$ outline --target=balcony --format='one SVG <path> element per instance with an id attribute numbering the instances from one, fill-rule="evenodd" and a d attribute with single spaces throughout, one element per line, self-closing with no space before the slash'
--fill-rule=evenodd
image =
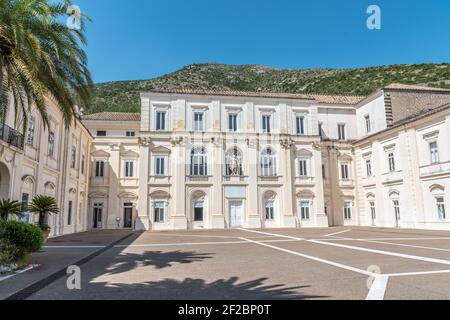
<path id="1" fill-rule="evenodd" d="M 354 180 L 350 179 L 341 179 L 339 182 L 339 186 L 342 188 L 350 188 L 354 187 L 355 183 L 354 184 Z"/>
<path id="2" fill-rule="evenodd" d="M 438 163 L 424 166 L 420 167 L 420 178 L 424 178 L 441 175 L 450 174 L 450 162 L 441 162 L 443 163 Z"/>
<path id="3" fill-rule="evenodd" d="M 298 176 L 296 177 L 295 178 L 295 184 L 301 186 L 314 186 L 315 184 L 315 178 L 313 177 L 302 176 Z"/>
<path id="4" fill-rule="evenodd" d="M 5 124 L 0 123 L 0 139 L 12 146 L 22 150 L 24 149 L 24 138 L 22 134 L 18 131 L 10 127 Z"/>

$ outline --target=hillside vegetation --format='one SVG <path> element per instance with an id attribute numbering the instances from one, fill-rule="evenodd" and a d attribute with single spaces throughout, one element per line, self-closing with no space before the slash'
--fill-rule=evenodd
<path id="1" fill-rule="evenodd" d="M 226 89 L 250 91 L 302 93 L 313 93 L 347 95 L 366 95 L 391 83 L 398 83 L 450 88 L 450 64 L 440 64 L 392 65 L 365 68 L 345 69 L 310 69 L 298 70 L 278 69 L 257 65 L 244 65 L 240 66 L 217 64 L 195 64 L 187 66 L 180 70 L 154 79 L 137 81 L 118 81 L 97 84 L 91 106 L 86 113 L 94 113 L 106 111 L 117 112 L 139 112 L 139 92 L 155 89 L 188 88 L 193 89 Z"/>

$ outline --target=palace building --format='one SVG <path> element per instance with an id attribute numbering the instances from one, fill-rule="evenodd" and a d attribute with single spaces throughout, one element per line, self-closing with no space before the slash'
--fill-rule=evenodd
<path id="1" fill-rule="evenodd" d="M 21 130 L 24 124 L 16 120 L 12 104 L 1 114 L 0 139 L 0 198 L 19 200 L 25 205 L 36 195 L 43 194 L 56 197 L 61 213 L 46 218 L 54 236 L 95 229 L 173 230 L 180 229 L 267 228 L 296 228 L 342 226 L 369 226 L 450 230 L 450 90 L 394 84 L 381 89 L 366 97 L 208 90 L 158 90 L 141 93 L 141 112 L 137 114 L 109 112 L 80 116 L 67 127 L 55 102 L 47 98 L 50 117 L 50 128 L 45 128 L 36 109 L 31 112 L 25 135 Z M 36 221 L 38 217 L 29 216 L 29 221 Z"/>

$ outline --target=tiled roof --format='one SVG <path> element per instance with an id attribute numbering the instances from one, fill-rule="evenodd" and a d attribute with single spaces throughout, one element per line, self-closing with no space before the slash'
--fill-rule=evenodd
<path id="1" fill-rule="evenodd" d="M 352 105 L 361 101 L 365 97 L 359 96 L 329 95 L 311 94 L 290 93 L 256 92 L 245 91 L 229 90 L 200 89 L 199 89 L 184 89 L 182 88 L 178 89 L 162 89 L 150 91 L 155 93 L 178 94 L 203 95 L 249 97 L 276 98 L 316 100 L 320 103 L 333 104 L 348 104 Z"/>
<path id="2" fill-rule="evenodd" d="M 408 85 L 396 83 L 394 83 L 385 87 L 384 89 L 402 90 L 415 91 L 423 91 L 442 92 L 449 92 L 450 94 L 450 89 L 446 89 L 430 87 L 413 85 Z"/>
<path id="3" fill-rule="evenodd" d="M 311 96 L 305 94 L 283 93 L 252 92 L 248 91 L 226 90 L 204 89 L 155 89 L 150 92 L 156 93 L 179 94 L 204 95 L 226 96 L 247 97 L 277 98 L 296 99 L 311 99 Z"/>
<path id="4" fill-rule="evenodd" d="M 90 121 L 88 120 L 95 121 L 140 121 L 141 117 L 140 113 L 130 113 L 110 112 L 101 112 L 103 113 L 99 113 L 87 115 L 82 116 L 81 119 L 85 121 Z"/>
<path id="5" fill-rule="evenodd" d="M 356 96 L 334 95 L 325 95 L 311 94 L 311 95 L 314 99 L 320 103 L 329 104 L 339 104 L 354 105 L 358 103 L 364 99 L 366 97 L 362 96 Z"/>

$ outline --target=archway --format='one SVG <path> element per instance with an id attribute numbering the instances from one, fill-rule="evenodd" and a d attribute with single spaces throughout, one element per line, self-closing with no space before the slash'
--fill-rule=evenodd
<path id="1" fill-rule="evenodd" d="M 11 180 L 9 171 L 6 165 L 5 164 L 0 162 L 0 199 L 5 199 L 9 198 L 9 194 L 10 184 Z"/>

